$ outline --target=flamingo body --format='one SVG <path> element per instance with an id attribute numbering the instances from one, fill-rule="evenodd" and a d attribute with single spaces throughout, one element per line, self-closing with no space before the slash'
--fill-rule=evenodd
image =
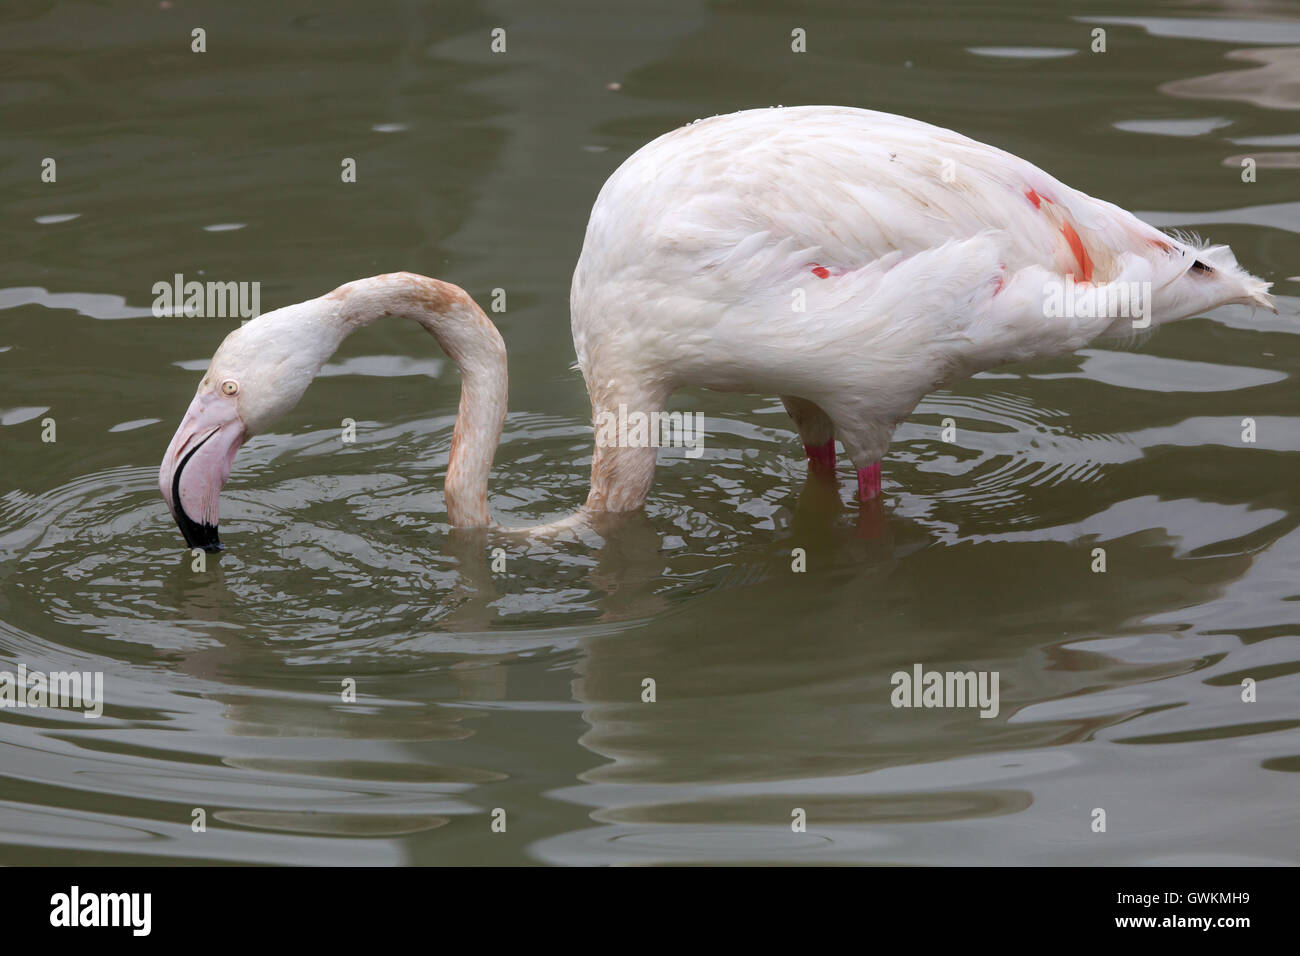
<path id="1" fill-rule="evenodd" d="M 951 131 L 890 114 L 843 107 L 813 106 L 748 111 L 702 120 L 662 136 L 631 156 L 608 180 L 595 203 L 571 289 L 573 339 L 595 408 L 658 407 L 667 394 L 684 385 L 782 395 L 807 447 L 821 450 L 834 434 L 861 473 L 880 462 L 895 428 L 933 389 L 991 366 L 1072 351 L 1099 335 L 1124 330 L 1130 317 L 1050 318 L 1044 315 L 1044 289 L 1071 276 L 1076 283 L 1151 282 L 1155 324 L 1234 300 L 1266 305 L 1268 285 L 1240 271 L 1228 248 L 1198 249 L 1160 232 L 1120 208 L 1072 189 L 1026 161 Z M 602 463 L 596 462 L 592 485 L 601 483 Z"/>
<path id="2" fill-rule="evenodd" d="M 1067 282 L 1099 294 L 1146 284 L 1151 325 L 1233 302 L 1272 306 L 1267 284 L 1241 270 L 1228 247 L 1200 248 L 1158 231 L 1120 208 L 1072 189 L 1026 161 L 953 132 L 901 117 L 845 107 L 812 106 L 749 111 L 703 120 L 661 136 L 631 156 L 607 181 L 594 204 L 571 290 L 572 333 L 595 415 L 660 411 L 674 389 L 689 386 L 779 395 L 798 429 L 814 472 L 833 472 L 837 437 L 856 467 L 861 498 L 880 494 L 881 462 L 895 428 L 929 391 L 987 367 L 1075 350 L 1097 336 L 1130 328 L 1132 317 L 1082 310 L 1060 315 L 1045 307 L 1046 292 Z M 387 315 L 411 317 L 431 333 L 460 369 L 463 388 L 444 489 L 452 525 L 486 526 L 488 476 L 506 412 L 506 353 L 498 331 L 464 289 L 422 276 L 399 272 L 347 283 L 327 295 L 265 314 L 226 336 L 163 460 L 159 488 L 190 546 L 217 549 L 218 494 L 242 442 L 293 406 L 346 334 Z M 603 446 L 597 441 L 585 513 L 630 511 L 643 505 L 654 473 L 656 448 Z"/>

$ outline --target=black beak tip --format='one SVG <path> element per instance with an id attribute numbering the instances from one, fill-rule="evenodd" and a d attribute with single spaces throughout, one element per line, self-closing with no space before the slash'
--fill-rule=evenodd
<path id="1" fill-rule="evenodd" d="M 179 510 L 176 516 L 177 523 L 189 548 L 200 548 L 208 553 L 217 553 L 223 551 L 224 547 L 219 538 L 217 526 L 205 523 L 199 524 L 188 517 L 183 510 Z"/>

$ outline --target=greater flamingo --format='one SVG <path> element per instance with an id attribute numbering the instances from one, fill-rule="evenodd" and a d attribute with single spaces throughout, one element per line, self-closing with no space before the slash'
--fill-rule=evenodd
<path id="1" fill-rule="evenodd" d="M 855 466 L 862 500 L 880 495 L 881 460 L 897 425 L 934 389 L 998 364 L 1071 352 L 1098 336 L 1130 329 L 1135 319 L 1107 308 L 1054 308 L 1047 305 L 1063 286 L 1112 305 L 1147 290 L 1144 318 L 1154 325 L 1234 302 L 1273 308 L 1268 284 L 1243 271 L 1226 245 L 1204 248 L 1161 232 L 1111 204 L 1072 189 L 1023 159 L 945 129 L 894 115 L 846 107 L 809 106 L 752 110 L 698 121 L 657 138 L 626 160 L 605 183 L 592 210 L 571 290 L 571 332 L 596 417 L 624 408 L 648 414 L 663 409 L 670 393 L 684 385 L 779 395 L 799 431 L 812 470 L 834 471 L 836 437 Z M 458 367 L 463 385 L 445 482 L 445 502 L 451 526 L 489 526 L 487 483 L 507 408 L 507 351 L 494 325 L 461 287 L 423 276 L 397 272 L 350 282 L 321 297 L 266 313 L 229 333 L 215 354 L 159 469 L 162 493 L 189 546 L 218 551 L 218 497 L 241 443 L 293 407 L 346 335 L 384 316 L 401 315 L 421 323 Z M 648 496 L 657 448 L 598 446 L 583 514 L 639 510 Z"/>

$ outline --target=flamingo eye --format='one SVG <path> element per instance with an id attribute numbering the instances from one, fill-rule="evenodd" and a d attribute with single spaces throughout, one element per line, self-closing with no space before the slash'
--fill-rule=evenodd
<path id="1" fill-rule="evenodd" d="M 1208 275 L 1214 273 L 1214 269 L 1199 260 L 1194 260 L 1194 261 L 1189 271 L 1195 272 Z"/>
<path id="2" fill-rule="evenodd" d="M 220 387 L 222 392 L 228 396 L 232 396 L 238 393 L 239 389 L 239 384 L 233 380 L 224 380 Z"/>

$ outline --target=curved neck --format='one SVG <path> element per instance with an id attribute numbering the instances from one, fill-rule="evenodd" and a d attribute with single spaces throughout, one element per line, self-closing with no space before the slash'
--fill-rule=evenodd
<path id="1" fill-rule="evenodd" d="M 438 341 L 440 348 L 456 363 L 461 379 L 461 397 L 450 449 L 444 497 L 451 526 L 472 529 L 492 525 L 487 498 L 489 473 L 502 432 L 507 409 L 508 366 L 505 345 L 497 329 L 469 295 L 457 285 L 411 273 L 391 273 L 353 281 L 314 301 L 326 307 L 336 337 L 332 343 L 322 343 L 331 355 L 346 335 L 385 316 L 399 315 L 415 319 Z M 598 439 L 593 454 L 590 491 L 584 507 L 568 517 L 546 525 L 517 530 L 534 533 L 566 529 L 585 522 L 592 514 L 638 511 L 646 499 L 655 468 L 656 448 L 604 446 Z M 643 395 L 618 378 L 606 382 L 591 376 L 594 420 L 622 406 L 651 411 L 663 409 L 666 389 Z M 329 356 L 318 355 L 321 365 Z"/>
<path id="2" fill-rule="evenodd" d="M 319 300 L 335 308 L 342 324 L 339 340 L 356 329 L 390 315 L 406 316 L 419 322 L 438 342 L 442 350 L 456 363 L 461 379 L 461 396 L 450 448 L 445 487 L 445 501 L 449 522 L 453 527 L 482 527 L 492 524 L 487 499 L 488 478 L 507 412 L 508 369 L 505 345 L 497 329 L 467 293 L 456 285 L 410 273 L 391 273 L 347 283 Z"/>

